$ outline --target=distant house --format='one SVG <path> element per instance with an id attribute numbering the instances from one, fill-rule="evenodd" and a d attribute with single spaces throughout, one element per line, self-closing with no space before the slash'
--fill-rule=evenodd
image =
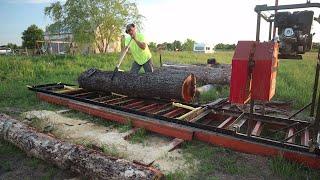
<path id="1" fill-rule="evenodd" d="M 42 41 L 37 41 L 37 48 L 41 53 L 54 54 L 65 54 L 69 53 L 73 54 L 78 53 L 85 54 L 90 52 L 95 53 L 100 53 L 99 48 L 95 46 L 97 45 L 86 44 L 82 44 L 80 48 L 74 41 L 74 37 L 72 33 L 52 33 L 46 32 L 44 35 L 44 40 Z M 109 44 L 107 50 L 106 48 L 106 52 L 120 52 L 121 50 L 121 39 L 119 36 L 118 40 Z M 104 42 L 106 46 L 106 42 L 104 39 L 103 44 Z"/>
<path id="2" fill-rule="evenodd" d="M 193 51 L 195 52 L 202 53 L 214 53 L 214 45 L 210 45 L 205 43 L 194 43 Z"/>
<path id="3" fill-rule="evenodd" d="M 69 52 L 71 45 L 72 47 L 73 39 L 73 34 L 71 33 L 53 33 L 45 32 L 44 37 L 44 41 L 37 41 L 39 45 L 37 45 L 42 51 L 43 52 L 50 54 L 65 54 L 68 52 Z"/>

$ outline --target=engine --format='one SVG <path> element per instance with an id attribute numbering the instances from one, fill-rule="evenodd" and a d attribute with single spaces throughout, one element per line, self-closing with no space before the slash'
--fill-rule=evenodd
<path id="1" fill-rule="evenodd" d="M 289 56 L 296 56 L 299 54 L 303 54 L 311 49 L 312 43 L 312 34 L 310 34 L 313 19 L 314 11 L 298 11 L 293 13 L 289 12 L 278 12 L 275 16 L 274 26 L 278 28 L 278 35 L 280 43 L 279 44 L 279 53 L 282 57 Z"/>

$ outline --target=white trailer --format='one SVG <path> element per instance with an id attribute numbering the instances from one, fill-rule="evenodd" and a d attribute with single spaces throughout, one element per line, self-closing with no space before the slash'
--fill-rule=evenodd
<path id="1" fill-rule="evenodd" d="M 214 45 L 210 45 L 205 43 L 194 43 L 193 51 L 195 52 L 202 53 L 214 53 Z"/>
<path id="2" fill-rule="evenodd" d="M 7 55 L 12 53 L 12 50 L 10 48 L 4 47 L 0 47 L 0 55 Z"/>

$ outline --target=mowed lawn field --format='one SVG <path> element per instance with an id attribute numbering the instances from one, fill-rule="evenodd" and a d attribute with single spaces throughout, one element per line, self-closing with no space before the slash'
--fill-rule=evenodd
<path id="1" fill-rule="evenodd" d="M 19 56 L 0 56 L 0 80 L 1 84 L 0 89 L 0 108 L 11 107 L 25 109 L 30 109 L 41 108 L 42 104 L 37 101 L 33 93 L 27 90 L 26 85 L 31 85 L 58 82 L 62 82 L 76 84 L 78 75 L 82 72 L 91 67 L 95 67 L 100 69 L 113 71 L 119 56 L 117 53 L 103 55 L 73 56 L 37 56 L 33 57 Z M 308 53 L 303 56 L 304 60 L 280 60 L 279 70 L 278 71 L 276 93 L 275 99 L 284 100 L 293 100 L 296 108 L 300 107 L 309 102 L 311 98 L 315 71 L 317 53 Z M 234 52 L 228 51 L 219 51 L 214 54 L 198 54 L 191 52 L 164 52 L 162 55 L 163 62 L 169 61 L 171 62 L 191 64 L 206 63 L 207 59 L 212 57 L 216 58 L 219 63 L 230 63 Z M 126 58 L 120 68 L 124 70 L 129 70 L 132 62 L 130 54 Z M 153 62 L 156 67 L 159 67 L 159 54 L 153 53 Z M 227 91 L 224 95 L 228 95 Z"/>
<path id="2" fill-rule="evenodd" d="M 60 107 L 38 101 L 35 96 L 34 92 L 29 91 L 26 86 L 31 85 L 59 82 L 77 84 L 77 78 L 79 74 L 89 68 L 94 67 L 99 69 L 112 71 L 117 63 L 119 55 L 118 53 L 110 53 L 112 54 L 96 55 L 58 56 L 0 56 L 0 112 L 6 113 L 18 117 L 23 111 L 46 109 L 57 109 Z M 311 101 L 317 54 L 312 52 L 303 55 L 303 60 L 280 60 L 277 79 L 276 95 L 274 99 L 294 102 L 294 108 L 299 108 Z M 228 174 L 246 177 L 246 173 L 260 173 L 254 170 L 254 164 L 242 164 L 237 161 L 237 156 L 232 151 L 198 142 L 188 142 L 183 145 L 182 150 L 189 153 L 188 159 L 195 159 L 199 161 L 199 167 L 192 177 L 205 178 L 209 177 L 212 171 L 221 171 Z M 306 168 L 296 164 L 288 162 L 280 158 L 268 159 L 267 167 L 275 177 L 286 179 L 320 179 L 320 174 L 318 171 Z M 219 63 L 225 63 L 230 64 L 232 59 L 233 51 L 218 51 L 213 54 L 198 54 L 191 52 L 168 52 L 164 51 L 162 55 L 162 61 L 189 64 L 193 64 L 206 63 L 208 58 L 216 58 Z M 212 91 L 203 98 L 207 101 L 212 100 L 218 96 L 228 96 L 228 86 L 219 90 L 223 92 Z M 19 154 L 20 152 L 6 143 L 0 141 L 0 153 L 15 152 Z M 132 62 L 132 57 L 128 54 L 120 68 L 124 70 L 129 70 Z M 168 179 L 184 179 L 188 177 L 182 172 L 176 172 L 168 175 Z M 209 157 L 215 154 L 230 154 L 230 156 L 223 156 L 221 160 L 215 162 Z M 156 67 L 159 67 L 159 53 L 153 53 L 153 62 Z M 8 153 L 13 156 L 14 154 Z"/>

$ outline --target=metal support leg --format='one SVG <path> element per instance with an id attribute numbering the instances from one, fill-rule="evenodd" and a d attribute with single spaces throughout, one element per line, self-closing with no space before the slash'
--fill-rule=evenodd
<path id="1" fill-rule="evenodd" d="M 318 99 L 316 115 L 313 127 L 312 138 L 312 143 L 310 147 L 310 151 L 314 151 L 314 150 L 319 148 L 319 138 L 320 122 L 320 105 L 319 107 L 320 101 L 320 94 L 318 95 Z M 315 105 L 315 101 L 317 92 L 319 78 L 320 64 L 320 49 L 319 47 L 318 53 L 318 57 L 316 73 L 315 81 L 314 86 L 313 96 L 312 103 L 311 114 L 313 117 Z"/>
<path id="2" fill-rule="evenodd" d="M 313 90 L 312 101 L 310 113 L 311 118 L 312 117 L 314 117 L 315 103 L 317 94 L 319 79 L 320 63 L 320 58 L 319 56 L 320 50 L 319 48 L 318 57 L 316 69 L 316 71 L 314 85 Z"/>
<path id="3" fill-rule="evenodd" d="M 268 37 L 269 41 L 273 38 L 271 37 L 272 35 L 272 22 L 269 22 L 269 39 Z"/>
<path id="4" fill-rule="evenodd" d="M 159 59 L 160 63 L 160 67 L 164 66 L 163 65 L 162 60 L 162 55 L 160 51 Z"/>
<path id="5" fill-rule="evenodd" d="M 320 94 L 318 98 L 318 103 L 316 115 L 313 127 L 312 138 L 312 143 L 310 147 L 310 151 L 315 151 L 315 149 L 319 148 L 318 136 L 320 128 L 320 105 L 319 107 L 320 101 Z"/>
<path id="6" fill-rule="evenodd" d="M 257 15 L 257 22 L 256 37 L 256 41 L 259 41 L 260 39 L 260 31 L 261 17 L 261 12 L 258 12 Z"/>
<path id="7" fill-rule="evenodd" d="M 247 125 L 247 135 L 250 136 L 252 131 L 252 124 L 254 109 L 254 101 L 255 100 L 251 99 L 250 104 L 250 113 Z"/>
<path id="8" fill-rule="evenodd" d="M 251 126 L 253 117 L 254 109 L 254 102 L 252 88 L 253 71 L 255 64 L 255 63 L 253 59 L 256 47 L 255 43 L 252 48 L 250 53 L 248 69 L 249 69 L 249 73 L 250 91 L 250 115 L 248 120 L 247 121 L 247 135 L 250 136 L 251 134 L 252 129 Z M 260 23 L 261 15 L 262 14 L 258 13 L 258 19 L 257 36 L 257 41 L 259 41 Z"/>

